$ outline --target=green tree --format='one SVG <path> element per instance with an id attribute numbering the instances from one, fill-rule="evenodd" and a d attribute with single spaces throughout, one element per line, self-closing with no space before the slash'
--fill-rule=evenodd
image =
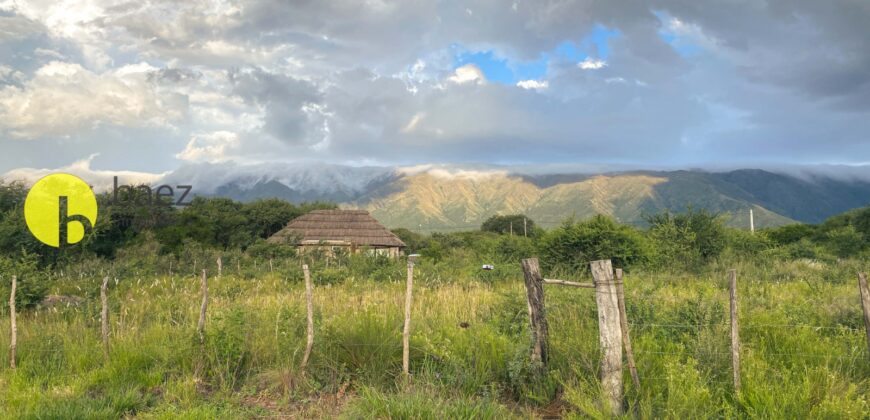
<path id="1" fill-rule="evenodd" d="M 177 253 L 182 247 L 185 239 L 195 241 L 205 247 L 223 249 L 244 248 L 255 239 L 248 229 L 248 221 L 242 211 L 243 204 L 227 198 L 215 198 L 195 197 L 188 206 L 181 211 L 170 225 L 159 230 L 157 234 L 158 239 L 166 251 Z"/>
<path id="2" fill-rule="evenodd" d="M 674 215 L 669 212 L 662 213 L 647 217 L 651 230 L 655 231 L 659 225 L 673 225 L 679 230 L 685 230 L 692 233 L 691 237 L 684 234 L 680 240 L 691 241 L 685 245 L 690 245 L 698 254 L 701 259 L 705 261 L 718 257 L 726 247 L 727 241 L 725 228 L 719 216 L 706 210 L 695 210 L 689 207 L 685 212 Z"/>
<path id="3" fill-rule="evenodd" d="M 481 231 L 502 234 L 512 233 L 519 236 L 534 236 L 536 231 L 534 221 L 523 214 L 515 214 L 511 215 L 494 215 L 487 219 L 481 226 Z"/>
<path id="4" fill-rule="evenodd" d="M 598 215 L 586 221 L 578 222 L 570 218 L 560 226 L 546 233 L 540 242 L 540 252 L 545 265 L 575 270 L 588 269 L 589 262 L 602 259 L 611 259 L 615 267 L 625 268 L 645 263 L 650 259 L 651 251 L 647 241 L 638 230 L 630 226 L 618 224 L 610 217 Z"/>
<path id="5" fill-rule="evenodd" d="M 286 201 L 275 198 L 257 200 L 243 205 L 243 213 L 247 220 L 247 228 L 253 237 L 266 239 L 284 227 L 288 222 L 297 217 L 304 214 L 304 210 Z"/>

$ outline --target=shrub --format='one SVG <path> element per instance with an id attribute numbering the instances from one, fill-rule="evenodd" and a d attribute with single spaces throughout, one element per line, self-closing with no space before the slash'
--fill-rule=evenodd
<path id="1" fill-rule="evenodd" d="M 502 234 L 512 233 L 519 236 L 532 236 L 536 233 L 534 221 L 522 214 L 516 214 L 512 215 L 495 215 L 487 219 L 481 226 L 481 231 Z"/>
<path id="2" fill-rule="evenodd" d="M 745 256 L 752 256 L 757 255 L 774 247 L 775 243 L 765 233 L 761 232 L 753 233 L 745 230 L 735 229 L 726 229 L 727 246 L 737 254 Z"/>
<path id="3" fill-rule="evenodd" d="M 687 226 L 678 226 L 670 217 L 668 220 L 661 223 L 654 224 L 649 230 L 648 235 L 652 243 L 655 253 L 654 266 L 663 268 L 667 266 L 677 268 L 690 268 L 698 263 L 700 259 L 700 254 L 694 245 L 696 238 L 695 233 Z"/>
<path id="4" fill-rule="evenodd" d="M 578 222 L 570 219 L 560 226 L 546 233 L 540 243 L 540 254 L 544 259 L 543 263 L 547 266 L 573 270 L 586 270 L 590 261 L 605 259 L 611 259 L 615 267 L 627 267 L 645 263 L 650 260 L 651 251 L 647 241 L 638 230 L 630 226 L 618 224 L 608 216 L 598 215 L 586 221 Z"/>
<path id="5" fill-rule="evenodd" d="M 825 236 L 825 242 L 828 248 L 836 255 L 840 257 L 846 257 L 854 255 L 861 251 L 865 245 L 863 236 L 851 224 L 833 229 L 827 232 Z"/>
<path id="6" fill-rule="evenodd" d="M 702 260 L 708 261 L 719 256 L 726 247 L 726 231 L 719 216 L 706 210 L 696 210 L 689 208 L 686 212 L 674 215 L 668 212 L 655 215 L 647 218 L 652 230 L 663 224 L 672 224 L 693 234 L 691 241 L 683 245 L 689 245 L 696 251 Z M 682 236 L 682 240 L 688 240 L 689 236 Z"/>
<path id="7" fill-rule="evenodd" d="M 18 309 L 27 308 L 34 306 L 42 301 L 48 291 L 46 273 L 38 268 L 38 259 L 36 255 L 24 253 L 16 258 L 0 256 L 0 280 L 0 293 L 7 298 L 0 301 L 3 308 L 8 308 L 8 299 L 11 290 L 11 278 L 14 274 L 17 278 L 16 297 L 16 305 Z M 3 310 L 8 314 L 8 309 Z"/>
<path id="8" fill-rule="evenodd" d="M 784 245 L 794 243 L 806 238 L 812 238 L 815 234 L 817 230 L 817 227 L 813 225 L 801 224 L 792 224 L 774 228 L 762 230 L 765 235 L 778 245 Z"/>

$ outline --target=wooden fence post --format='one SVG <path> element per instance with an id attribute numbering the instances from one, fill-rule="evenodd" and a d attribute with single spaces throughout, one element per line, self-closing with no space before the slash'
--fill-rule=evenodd
<path id="1" fill-rule="evenodd" d="M 222 259 L 219 255 L 216 261 L 217 265 L 217 276 L 218 278 L 221 277 L 222 273 Z"/>
<path id="2" fill-rule="evenodd" d="M 730 304 L 731 336 L 732 370 L 733 376 L 733 383 L 735 392 L 739 392 L 741 387 L 740 368 L 740 348 L 739 331 L 738 312 L 737 289 L 737 281 L 736 270 L 732 269 L 729 272 Z"/>
<path id="3" fill-rule="evenodd" d="M 524 279 L 527 296 L 528 309 L 530 320 L 530 326 L 533 346 L 532 347 L 531 360 L 535 363 L 539 363 L 541 373 L 548 364 L 548 326 L 544 304 L 543 280 L 539 267 L 539 262 L 537 258 L 522 259 L 522 266 L 524 273 Z"/>
<path id="4" fill-rule="evenodd" d="M 201 289 L 202 297 L 201 306 L 197 328 L 200 344 L 200 359 L 196 369 L 195 377 L 199 377 L 201 371 L 204 367 L 205 357 L 205 332 L 206 313 L 208 302 L 208 286 L 206 269 L 202 269 L 201 276 Z"/>
<path id="5" fill-rule="evenodd" d="M 109 358 L 109 340 L 108 336 L 109 332 L 109 325 L 108 318 L 109 312 L 107 294 L 107 288 L 109 280 L 109 276 L 104 276 L 100 291 L 101 303 L 102 308 L 101 313 L 101 332 L 104 358 L 107 362 Z"/>
<path id="6" fill-rule="evenodd" d="M 635 388 L 640 389 L 640 383 L 634 358 L 629 330 L 624 297 L 623 274 L 623 270 L 618 268 L 615 272 L 618 303 L 618 307 L 620 315 L 620 324 L 622 332 L 622 339 L 629 369 Z"/>
<path id="7" fill-rule="evenodd" d="M 412 300 L 413 282 L 414 264 L 413 260 L 409 258 L 407 265 L 406 294 L 405 299 L 404 324 L 403 331 L 403 356 L 402 360 L 403 366 L 403 372 L 406 378 L 410 376 L 409 370 L 410 366 L 409 357 L 410 333 L 411 323 L 411 314 Z"/>
<path id="8" fill-rule="evenodd" d="M 591 262 L 591 270 L 595 283 L 599 325 L 599 339 L 602 352 L 602 358 L 600 370 L 601 384 L 606 396 L 613 415 L 617 416 L 622 414 L 623 410 L 622 391 L 623 393 L 622 372 L 622 333 L 617 289 L 614 280 L 612 265 L 610 260 L 600 260 Z"/>
<path id="9" fill-rule="evenodd" d="M 13 274 L 11 281 L 10 308 L 11 335 L 10 340 L 10 366 L 12 369 L 16 368 L 17 333 L 15 298 L 17 286 L 17 277 Z"/>
<path id="10" fill-rule="evenodd" d="M 307 330 L 307 339 L 306 346 L 301 365 L 301 369 L 303 376 L 313 347 L 314 341 L 313 307 L 313 287 L 310 275 L 308 264 L 303 264 L 302 268 L 304 276 L 306 291 Z"/>
<path id="11" fill-rule="evenodd" d="M 864 273 L 858 273 L 859 279 L 859 289 L 864 317 L 865 329 L 868 348 L 868 357 L 870 357 L 870 290 L 868 287 L 866 276 Z"/>

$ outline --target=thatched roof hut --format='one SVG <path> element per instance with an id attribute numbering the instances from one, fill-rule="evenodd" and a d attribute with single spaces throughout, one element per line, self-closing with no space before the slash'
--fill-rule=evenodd
<path id="1" fill-rule="evenodd" d="M 356 252 L 360 249 L 373 249 L 391 255 L 398 255 L 405 246 L 404 242 L 382 225 L 365 210 L 314 210 L 291 221 L 282 229 L 267 240 L 271 243 L 288 244 L 300 247 L 349 247 L 352 252 Z"/>

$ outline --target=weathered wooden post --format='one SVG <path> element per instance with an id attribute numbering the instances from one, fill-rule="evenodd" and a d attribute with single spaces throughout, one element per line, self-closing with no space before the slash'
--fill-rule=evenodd
<path id="1" fill-rule="evenodd" d="M 635 388 L 640 389 L 640 383 L 634 358 L 629 330 L 624 297 L 623 276 L 623 270 L 618 268 L 615 271 L 617 293 L 620 318 L 620 324 L 622 332 L 622 339 L 629 369 Z"/>
<path id="2" fill-rule="evenodd" d="M 403 356 L 402 360 L 403 366 L 403 372 L 406 379 L 410 376 L 410 363 L 409 359 L 410 343 L 411 316 L 413 285 L 414 264 L 417 256 L 414 254 L 408 256 L 407 267 L 406 289 L 404 317 L 403 336 Z"/>
<path id="3" fill-rule="evenodd" d="M 109 340 L 108 336 L 109 332 L 109 323 L 108 318 L 109 312 L 107 294 L 107 288 L 109 280 L 109 276 L 104 276 L 100 291 L 101 303 L 101 333 L 103 348 L 104 360 L 109 361 Z"/>
<path id="4" fill-rule="evenodd" d="M 204 350 L 205 340 L 205 333 L 204 333 L 206 318 L 206 314 L 208 303 L 208 289 L 207 274 L 205 269 L 202 269 L 201 278 L 201 292 L 202 296 L 200 312 L 197 329 L 202 350 Z"/>
<path id="5" fill-rule="evenodd" d="M 306 346 L 301 365 L 301 371 L 304 374 L 313 347 L 314 341 L 313 307 L 313 287 L 310 275 L 308 264 L 303 264 L 302 268 L 304 276 L 306 291 L 307 330 L 307 339 Z"/>
<path id="6" fill-rule="evenodd" d="M 737 281 L 736 270 L 732 269 L 729 272 L 730 302 L 731 336 L 732 371 L 733 375 L 733 383 L 735 392 L 739 392 L 741 387 L 740 370 L 740 347 L 739 332 L 738 313 L 737 290 Z"/>
<path id="7" fill-rule="evenodd" d="M 218 256 L 216 261 L 217 265 L 217 276 L 219 279 L 222 275 L 222 258 L 219 256 Z"/>
<path id="8" fill-rule="evenodd" d="M 613 415 L 621 415 L 623 410 L 622 394 L 623 390 L 622 375 L 622 333 L 618 300 L 618 293 L 614 279 L 612 265 L 610 260 L 600 260 L 591 262 L 591 270 L 595 283 L 599 325 L 599 339 L 602 352 L 602 358 L 600 370 L 602 388 L 606 396 Z"/>
<path id="9" fill-rule="evenodd" d="M 544 304 L 543 281 L 539 266 L 539 262 L 537 258 L 522 259 L 522 266 L 524 273 L 524 281 L 526 290 L 532 342 L 532 348 L 531 359 L 533 363 L 539 364 L 542 373 L 548 362 L 548 326 Z"/>
<path id="10" fill-rule="evenodd" d="M 11 325 L 10 348 L 10 367 L 15 370 L 16 366 L 17 335 L 16 312 L 15 300 L 17 285 L 17 277 L 13 274 L 11 281 L 11 291 L 9 305 L 10 303 L 10 321 Z"/>
<path id="11" fill-rule="evenodd" d="M 862 306 L 864 318 L 866 336 L 868 348 L 868 357 L 870 357 L 870 289 L 868 289 L 867 279 L 865 273 L 858 273 L 859 281 L 859 290 Z"/>

